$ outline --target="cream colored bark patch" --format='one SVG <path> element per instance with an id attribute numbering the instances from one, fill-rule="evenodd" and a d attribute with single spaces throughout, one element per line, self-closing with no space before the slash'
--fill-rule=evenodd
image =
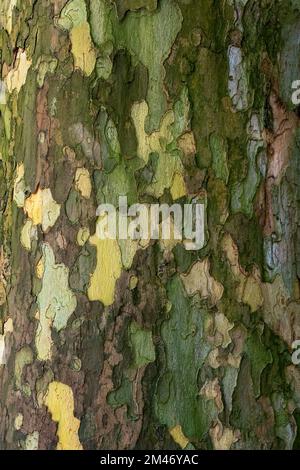
<path id="1" fill-rule="evenodd" d="M 75 187 L 77 191 L 79 191 L 84 198 L 89 199 L 91 195 L 92 188 L 89 171 L 85 168 L 78 168 L 76 172 L 75 179 Z"/>
<path id="2" fill-rule="evenodd" d="M 120 249 L 121 255 L 121 259 L 124 269 L 130 269 L 132 265 L 133 261 L 138 249 L 142 247 L 138 245 L 140 244 L 138 240 L 133 240 L 127 239 L 129 240 L 118 240 L 118 244 Z"/>
<path id="3" fill-rule="evenodd" d="M 47 73 L 54 73 L 55 70 L 57 66 L 58 62 L 56 58 L 49 56 L 41 55 L 38 59 L 35 69 L 38 73 L 37 74 L 37 82 L 40 88 L 42 88 L 44 84 L 45 76 L 46 78 Z"/>
<path id="4" fill-rule="evenodd" d="M 6 346 L 5 348 L 6 337 L 13 332 L 13 323 L 11 318 L 7 320 L 4 326 L 4 334 L 2 335 L 0 335 L 0 365 L 2 365 L 6 364 L 7 355 Z"/>
<path id="5" fill-rule="evenodd" d="M 238 249 L 232 238 L 229 234 L 226 234 L 222 241 L 222 248 L 226 255 L 232 270 L 233 275 L 238 282 L 237 293 L 238 301 L 248 304 L 252 312 L 256 311 L 262 306 L 264 301 L 261 282 L 258 271 L 254 269 L 249 275 L 239 264 L 239 258 Z"/>
<path id="6" fill-rule="evenodd" d="M 1 279 L 0 281 L 0 306 L 4 305 L 7 299 L 6 292 L 6 290 L 4 282 Z"/>
<path id="7" fill-rule="evenodd" d="M 17 0 L 1 0 L 0 5 L 0 21 L 1 25 L 5 28 L 8 33 L 11 34 L 12 30 L 13 12 L 14 8 L 17 4 Z"/>
<path id="8" fill-rule="evenodd" d="M 38 450 L 39 440 L 39 432 L 37 431 L 32 432 L 34 433 L 29 434 L 26 436 L 25 445 L 25 449 L 28 450 Z"/>
<path id="9" fill-rule="evenodd" d="M 209 271 L 210 267 L 209 259 L 207 257 L 203 262 L 199 261 L 194 264 L 191 269 L 189 273 L 181 275 L 181 278 L 184 284 L 186 291 L 189 295 L 193 295 L 199 293 L 202 299 L 209 299 L 212 305 L 214 305 L 222 298 L 224 290 L 222 284 L 217 281 L 211 276 Z"/>
<path id="10" fill-rule="evenodd" d="M 8 74 L 5 79 L 7 89 L 11 94 L 15 89 L 18 94 L 20 90 L 26 81 L 28 71 L 32 64 L 32 60 L 27 58 L 26 51 L 19 49 L 15 62 L 14 67 Z"/>
<path id="11" fill-rule="evenodd" d="M 140 226 L 144 227 L 148 227 L 148 238 L 142 239 L 134 239 L 130 238 L 126 240 L 122 239 L 118 239 L 118 243 L 121 251 L 122 264 L 125 269 L 130 269 L 132 265 L 134 258 L 136 254 L 139 249 L 145 249 L 149 246 L 150 240 L 150 220 L 148 220 L 148 212 L 142 211 L 139 215 L 139 222 Z M 129 231 L 131 227 L 132 219 L 129 225 Z M 147 206 L 148 210 L 150 209 L 150 206 Z"/>
<path id="12" fill-rule="evenodd" d="M 34 225 L 42 224 L 42 230 L 45 232 L 50 228 L 54 226 L 60 214 L 60 210 L 61 206 L 53 199 L 50 188 L 42 189 L 39 188 L 37 192 L 31 195 L 30 197 L 26 199 L 24 207 L 25 211 L 30 219 L 31 219 Z"/>
<path id="13" fill-rule="evenodd" d="M 177 141 L 179 147 L 182 151 L 184 155 L 185 156 L 194 155 L 196 152 L 196 145 L 195 138 L 193 132 L 187 132 L 181 136 L 178 140 L 178 143 Z"/>
<path id="14" fill-rule="evenodd" d="M 52 420 L 58 423 L 57 433 L 58 439 L 57 450 L 82 450 L 82 446 L 78 437 L 78 433 L 80 422 L 74 415 L 74 402 L 73 391 L 69 386 L 55 381 L 50 383 L 48 389 L 44 402 L 45 406 L 47 407 L 52 416 Z"/>
<path id="15" fill-rule="evenodd" d="M 215 379 L 210 381 L 208 379 L 203 386 L 200 391 L 200 395 L 204 397 L 207 400 L 212 400 L 214 401 L 216 406 L 219 413 L 223 411 L 224 407 L 222 399 L 222 394 L 218 379 L 218 378 Z"/>
<path id="16" fill-rule="evenodd" d="M 23 423 L 23 415 L 20 413 L 19 412 L 15 418 L 14 423 L 14 427 L 18 432 L 21 428 Z"/>
<path id="17" fill-rule="evenodd" d="M 27 389 L 29 396 L 31 393 L 30 388 L 27 382 L 23 383 L 22 377 L 24 369 L 33 362 L 33 352 L 30 346 L 26 345 L 20 349 L 16 352 L 15 359 L 15 366 L 14 370 L 15 384 L 16 389 L 21 391 L 27 394 Z"/>
<path id="18" fill-rule="evenodd" d="M 234 324 L 229 322 L 226 316 L 222 313 L 217 313 L 215 317 L 215 321 L 216 333 L 217 336 L 220 336 L 220 340 L 218 337 L 216 340 L 215 346 L 221 346 L 225 349 L 231 342 L 232 341 L 230 336 L 229 333 L 233 328 Z"/>
<path id="19" fill-rule="evenodd" d="M 43 257 L 43 269 L 41 273 L 42 277 L 42 289 L 38 296 L 37 301 L 39 308 L 38 318 L 39 322 L 37 329 L 35 342 L 38 354 L 38 359 L 45 361 L 51 359 L 52 338 L 51 337 L 51 328 L 55 328 L 57 332 L 65 328 L 70 317 L 74 311 L 77 305 L 76 296 L 68 286 L 69 269 L 63 264 L 56 264 L 54 254 L 50 245 L 45 243 L 42 247 Z"/>
<path id="20" fill-rule="evenodd" d="M 215 450 L 230 450 L 233 444 L 238 441 L 238 433 L 231 430 L 231 429 L 224 427 L 220 421 L 218 421 L 216 425 L 210 429 L 210 436 L 212 440 L 213 444 Z"/>
<path id="21" fill-rule="evenodd" d="M 299 303 L 291 299 L 290 293 L 288 291 L 281 276 L 278 274 L 272 283 L 263 283 L 262 288 L 264 300 L 264 307 L 263 312 L 264 320 L 268 326 L 288 344 L 291 349 L 293 342 L 296 338 L 300 338 L 300 307 Z"/>
<path id="22" fill-rule="evenodd" d="M 37 240 L 37 227 L 33 225 L 33 221 L 30 219 L 28 219 L 22 228 L 20 238 L 21 243 L 24 248 L 28 251 L 32 250 L 31 249 L 32 240 Z"/>
<path id="23" fill-rule="evenodd" d="M 25 199 L 25 187 L 24 174 L 25 172 L 23 163 L 17 165 L 16 176 L 14 183 L 14 193 L 13 197 L 15 202 L 18 207 L 24 207 Z"/>

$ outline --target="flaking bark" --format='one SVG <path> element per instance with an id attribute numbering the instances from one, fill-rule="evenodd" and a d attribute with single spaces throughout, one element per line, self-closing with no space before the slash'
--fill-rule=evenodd
<path id="1" fill-rule="evenodd" d="M 0 95 L 0 341 L 0 449 L 286 449 L 299 448 L 300 402 L 300 368 L 291 362 L 293 342 L 300 338 L 299 241 L 299 110 L 291 103 L 291 82 L 300 78 L 299 43 L 300 9 L 296 1 L 248 0 L 1 0 L 0 5 L 0 42 L 2 79 L 5 92 Z M 129 203 L 189 203 L 195 196 L 206 203 L 206 245 L 199 251 L 187 251 L 182 243 L 151 241 L 143 245 L 117 240 L 102 243 L 96 238 L 96 208 L 102 202 L 117 204 L 119 195 L 127 195 Z"/>

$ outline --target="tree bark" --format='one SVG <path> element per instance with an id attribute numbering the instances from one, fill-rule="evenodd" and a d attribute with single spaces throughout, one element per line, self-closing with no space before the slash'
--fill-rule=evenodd
<path id="1" fill-rule="evenodd" d="M 1 0 L 1 7 L 0 174 L 0 449 L 291 449 L 300 447 L 300 368 L 292 362 L 293 342 L 300 339 L 299 150 L 300 141 L 298 109 L 292 102 L 292 81 L 300 79 L 299 44 L 300 8 L 296 1 L 253 0 Z M 197 198 L 205 203 L 206 225 L 204 248 L 188 252 L 182 242 L 157 240 L 141 243 L 118 240 L 100 240 L 97 236 L 97 207 L 104 202 L 117 206 L 119 195 L 127 196 L 129 204 L 188 203 Z"/>

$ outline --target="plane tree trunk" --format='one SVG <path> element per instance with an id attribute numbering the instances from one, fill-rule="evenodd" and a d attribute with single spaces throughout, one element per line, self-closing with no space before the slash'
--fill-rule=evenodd
<path id="1" fill-rule="evenodd" d="M 298 109 L 292 102 L 292 81 L 300 79 L 299 44 L 300 9 L 296 1 L 221 0 L 1 0 L 1 4 L 0 183 L 0 449 L 291 449 L 300 447 L 300 369 L 292 360 L 293 342 L 300 338 L 299 251 L 299 152 Z M 186 204 L 197 198 L 205 204 L 205 246 L 199 250 L 187 250 L 183 242 L 158 240 L 138 241 L 100 240 L 96 235 L 97 208 L 102 202 L 117 206 L 119 195 L 127 196 L 129 204 Z"/>

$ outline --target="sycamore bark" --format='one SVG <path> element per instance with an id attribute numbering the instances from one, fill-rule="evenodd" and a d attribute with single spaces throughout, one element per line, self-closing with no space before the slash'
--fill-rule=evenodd
<path id="1" fill-rule="evenodd" d="M 300 79 L 299 46 L 300 8 L 295 0 L 31 0 L 0 0 L 1 89 L 0 98 L 0 449 L 289 449 L 300 447 L 300 368 L 292 363 L 293 341 L 300 339 L 299 150 L 300 142 L 298 110 L 291 100 L 292 81 Z M 102 202 L 117 205 L 119 195 L 126 195 L 129 203 L 188 203 L 196 197 L 206 204 L 206 237 L 204 249 L 188 252 L 182 242 L 153 240 L 143 244 L 96 238 L 97 208 Z"/>

